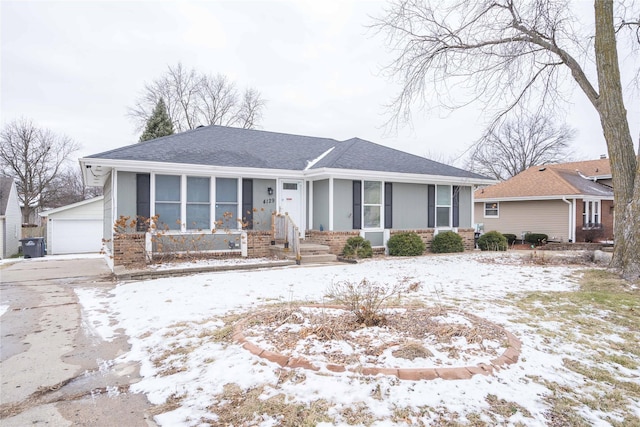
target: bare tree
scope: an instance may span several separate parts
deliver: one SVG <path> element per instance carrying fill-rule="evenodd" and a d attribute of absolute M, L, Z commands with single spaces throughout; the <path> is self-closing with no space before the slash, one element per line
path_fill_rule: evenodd
<path fill-rule="evenodd" d="M 79 145 L 65 135 L 57 135 L 48 129 L 39 128 L 30 120 L 24 118 L 10 123 L 0 132 L 0 167 L 3 174 L 14 177 L 16 181 L 19 199 L 23 206 L 23 222 L 28 223 L 30 217 L 36 208 L 46 206 L 51 193 L 51 184 L 68 160 L 70 155 L 79 149 Z"/>
<path fill-rule="evenodd" d="M 426 100 L 426 94 L 434 94 L 441 105 L 456 108 L 474 101 L 481 101 L 496 118 L 519 105 L 533 105 L 550 110 L 565 99 L 565 82 L 572 80 L 584 93 L 599 115 L 612 166 L 615 203 L 614 250 L 612 266 L 621 269 L 624 277 L 637 280 L 640 275 L 640 159 L 634 150 L 623 97 L 616 36 L 616 29 L 636 29 L 619 37 L 632 37 L 631 43 L 637 43 L 638 5 L 619 9 L 620 17 L 614 18 L 613 0 L 594 0 L 595 29 L 580 26 L 567 1 L 537 0 L 518 2 L 511 0 L 464 0 L 428 3 L 422 0 L 395 0 L 374 26 L 388 36 L 388 44 L 397 55 L 388 70 L 402 82 L 402 90 L 391 106 L 397 119 L 407 118 L 415 98 Z M 590 81 L 589 64 L 595 64 L 596 81 Z M 594 45 L 584 46 L 585 41 L 592 41 Z"/>
<path fill-rule="evenodd" d="M 169 66 L 167 71 L 162 76 L 147 84 L 134 107 L 130 108 L 128 114 L 136 123 L 140 131 L 144 127 L 161 97 L 166 105 L 168 114 L 176 131 L 180 132 L 196 128 L 201 125 L 211 125 L 236 126 L 246 128 L 254 128 L 258 123 L 265 105 L 265 101 L 257 90 L 249 88 L 240 96 L 235 83 L 222 75 L 208 75 L 197 72 L 195 69 L 187 70 L 180 63 L 175 66 Z"/>
<path fill-rule="evenodd" d="M 262 99 L 259 92 L 253 88 L 249 88 L 244 93 L 241 105 L 237 113 L 237 119 L 235 124 L 244 129 L 251 129 L 255 128 L 262 117 L 262 112 L 266 104 L 266 101 Z"/>
<path fill-rule="evenodd" d="M 102 195 L 102 187 L 87 187 L 84 182 L 80 168 L 77 166 L 61 170 L 54 178 L 48 186 L 47 191 L 47 199 L 46 208 L 54 208 L 78 202 Z"/>
<path fill-rule="evenodd" d="M 490 127 L 476 144 L 471 154 L 468 166 L 472 171 L 501 180 L 505 180 L 535 165 L 566 162 L 570 160 L 570 155 L 569 147 L 576 134 L 575 130 L 565 125 L 556 125 L 551 118 L 545 115 L 530 116 L 519 114 L 514 118 L 503 121 L 498 125 Z"/>

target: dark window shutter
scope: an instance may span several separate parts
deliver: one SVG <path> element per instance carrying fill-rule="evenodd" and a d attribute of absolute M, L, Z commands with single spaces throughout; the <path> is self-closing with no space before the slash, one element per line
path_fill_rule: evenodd
<path fill-rule="evenodd" d="M 362 217 L 362 181 L 353 181 L 353 216 L 352 214 L 353 222 L 353 229 L 361 229 Z"/>
<path fill-rule="evenodd" d="M 253 179 L 242 179 L 242 209 L 241 216 L 243 223 L 243 228 L 251 230 L 253 229 Z"/>
<path fill-rule="evenodd" d="M 146 231 L 147 225 L 146 220 L 150 218 L 150 174 L 136 174 L 136 214 L 137 218 L 136 227 L 137 231 Z"/>
<path fill-rule="evenodd" d="M 460 187 L 458 186 L 453 186 L 453 227 L 458 227 L 459 225 L 459 193 Z"/>
<path fill-rule="evenodd" d="M 428 228 L 435 228 L 435 185 L 428 185 Z"/>
<path fill-rule="evenodd" d="M 384 200 L 385 200 L 384 204 L 385 226 L 384 224 L 385 229 L 390 229 L 393 227 L 392 224 L 392 182 L 385 182 L 384 187 Z"/>

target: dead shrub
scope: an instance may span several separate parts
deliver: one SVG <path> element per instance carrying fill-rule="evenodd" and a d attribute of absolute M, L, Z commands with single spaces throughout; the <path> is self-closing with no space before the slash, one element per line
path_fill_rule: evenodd
<path fill-rule="evenodd" d="M 352 282 L 347 280 L 333 283 L 328 288 L 326 292 L 326 296 L 336 302 L 346 306 L 356 317 L 356 322 L 369 327 L 382 325 L 386 323 L 386 318 L 382 311 L 384 304 L 393 298 L 399 297 L 411 289 L 415 289 L 414 285 L 404 281 L 395 285 L 381 284 L 363 278 L 360 282 Z"/>
<path fill-rule="evenodd" d="M 392 355 L 397 358 L 407 359 L 408 360 L 413 360 L 417 358 L 428 358 L 433 356 L 433 353 L 421 344 L 417 342 L 410 341 L 402 345 L 397 349 L 392 352 Z"/>

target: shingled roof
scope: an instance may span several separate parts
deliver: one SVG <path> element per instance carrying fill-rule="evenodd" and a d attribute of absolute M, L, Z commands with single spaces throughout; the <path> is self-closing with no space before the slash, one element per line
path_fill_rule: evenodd
<path fill-rule="evenodd" d="M 568 196 L 591 196 L 605 198 L 613 198 L 613 191 L 611 187 L 598 182 L 596 178 L 610 178 L 611 174 L 610 164 L 608 159 L 597 160 L 535 166 L 529 168 L 506 181 L 475 191 L 475 199 L 538 198 L 544 198 Z"/>
<path fill-rule="evenodd" d="M 485 180 L 490 178 L 357 138 L 341 142 L 333 139 L 286 134 L 259 130 L 252 130 L 212 125 L 131 145 L 89 156 L 85 159 L 126 160 L 148 162 L 159 162 L 227 167 L 240 167 L 294 170 L 300 171 L 326 168 L 434 175 Z"/>
<path fill-rule="evenodd" d="M 13 182 L 13 178 L 4 176 L 0 176 L 0 216 L 5 215 L 7 209 L 9 196 L 11 191 Z"/>

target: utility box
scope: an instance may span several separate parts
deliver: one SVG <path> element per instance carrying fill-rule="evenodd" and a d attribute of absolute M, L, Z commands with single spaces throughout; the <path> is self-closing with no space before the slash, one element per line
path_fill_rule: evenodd
<path fill-rule="evenodd" d="M 24 258 L 31 258 L 44 257 L 45 253 L 44 237 L 34 237 L 32 238 L 19 239 L 22 245 L 22 250 Z"/>

